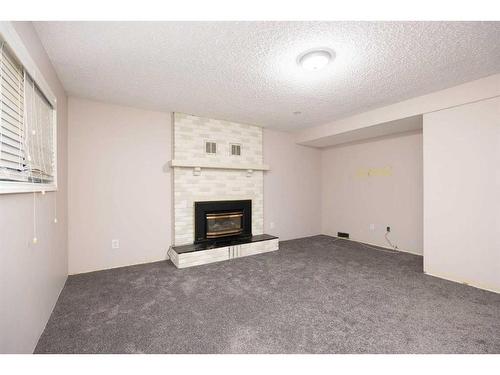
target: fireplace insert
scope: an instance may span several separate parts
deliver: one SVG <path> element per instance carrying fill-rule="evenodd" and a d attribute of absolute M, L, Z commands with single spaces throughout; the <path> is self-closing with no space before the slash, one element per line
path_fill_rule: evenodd
<path fill-rule="evenodd" d="M 236 238 L 252 237 L 251 217 L 251 200 L 229 200 L 227 201 L 217 201 L 195 202 L 195 243 L 210 242 L 221 242 L 233 240 Z"/>

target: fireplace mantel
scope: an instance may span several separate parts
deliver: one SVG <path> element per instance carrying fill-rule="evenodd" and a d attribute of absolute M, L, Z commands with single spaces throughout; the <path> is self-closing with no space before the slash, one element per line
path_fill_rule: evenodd
<path fill-rule="evenodd" d="M 221 169 L 244 170 L 257 170 L 266 171 L 270 170 L 270 166 L 263 164 L 245 164 L 234 162 L 234 163 L 211 161 L 204 161 L 202 162 L 194 160 L 174 160 L 169 160 L 170 167 L 198 168 L 211 169 Z"/>

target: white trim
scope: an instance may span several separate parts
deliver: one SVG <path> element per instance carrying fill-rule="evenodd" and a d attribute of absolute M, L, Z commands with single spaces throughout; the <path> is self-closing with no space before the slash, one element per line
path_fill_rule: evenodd
<path fill-rule="evenodd" d="M 10 194 L 38 192 L 49 192 L 58 190 L 57 184 L 53 183 L 47 184 L 36 183 L 13 181 L 0 181 L 0 194 Z"/>
<path fill-rule="evenodd" d="M 68 271 L 68 276 L 84 274 L 92 273 L 100 271 L 110 270 L 115 269 L 128 267 L 162 262 L 170 260 L 170 258 L 167 253 L 165 258 L 157 258 L 149 260 L 142 261 L 120 265 L 111 266 L 103 268 L 92 268 L 79 271 L 72 272 Z M 167 252 L 168 253 L 168 249 Z"/>
<path fill-rule="evenodd" d="M 414 255 L 423 257 L 423 254 L 399 248 L 399 247 L 395 249 L 389 246 L 374 244 L 375 243 L 366 242 L 350 238 L 348 238 L 340 237 L 326 234 L 322 234 L 327 236 L 344 240 L 349 240 L 347 241 L 355 242 L 367 245 L 372 246 L 378 247 L 391 250 L 395 252 L 401 252 L 408 253 Z"/>
<path fill-rule="evenodd" d="M 479 289 L 484 290 L 495 293 L 500 294 L 500 289 L 490 286 L 486 286 L 483 284 L 468 280 L 464 280 L 460 278 L 449 276 L 445 276 L 438 273 L 431 272 L 427 270 L 424 269 L 423 273 L 430 276 L 446 280 L 453 282 L 462 284 Z"/>
<path fill-rule="evenodd" d="M 57 144 L 57 99 L 43 75 L 35 63 L 26 47 L 10 21 L 0 21 L 0 39 L 6 42 L 6 43 L 15 56 L 23 66 L 23 68 L 30 76 L 51 105 L 53 110 L 53 159 L 53 182 L 48 184 L 43 184 L 26 182 L 10 181 L 0 181 L 0 194 L 37 192 L 44 191 L 57 191 L 58 187 L 57 168 L 58 163 Z"/>

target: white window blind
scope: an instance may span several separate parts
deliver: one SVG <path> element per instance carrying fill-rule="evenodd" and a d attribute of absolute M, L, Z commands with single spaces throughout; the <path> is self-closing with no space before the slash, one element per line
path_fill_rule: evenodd
<path fill-rule="evenodd" d="M 28 176 L 25 172 L 24 137 L 24 73 L 21 65 L 16 62 L 8 51 L 6 44 L 0 41 L 1 45 L 0 63 L 1 67 L 0 75 L 1 81 L 0 93 L 1 95 L 1 101 L 0 108 L 1 112 L 0 143 L 0 179 L 23 181 L 27 181 Z"/>
<path fill-rule="evenodd" d="M 54 182 L 55 150 L 55 133 L 54 110 L 34 81 L 23 67 L 16 59 L 6 43 L 0 41 L 1 52 L 0 57 L 0 95 L 1 99 L 0 106 L 0 181 L 14 181 L 35 184 L 45 184 Z"/>

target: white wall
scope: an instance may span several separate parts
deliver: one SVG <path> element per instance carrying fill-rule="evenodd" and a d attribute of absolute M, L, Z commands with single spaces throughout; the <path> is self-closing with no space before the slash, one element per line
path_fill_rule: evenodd
<path fill-rule="evenodd" d="M 69 273 L 72 274 L 165 259 L 168 248 L 172 243 L 171 170 L 166 164 L 172 154 L 171 114 L 147 111 L 71 97 L 69 101 Z M 320 199 L 321 152 L 317 149 L 296 145 L 292 134 L 264 129 L 264 162 L 271 165 L 271 171 L 264 173 L 264 208 L 265 232 L 277 235 L 283 240 L 321 234 Z M 114 237 L 120 240 L 120 250 L 111 250 L 111 241 Z"/>
<path fill-rule="evenodd" d="M 339 232 L 348 232 L 351 239 L 386 247 L 390 246 L 384 237 L 387 225 L 391 227 L 390 240 L 402 250 L 422 255 L 423 244 L 422 223 L 423 193 L 422 170 L 422 132 L 414 132 L 333 147 L 322 151 L 322 233 L 335 236 Z M 374 230 L 370 228 L 374 223 Z"/>
<path fill-rule="evenodd" d="M 69 273 L 73 274 L 134 264 L 163 260 L 171 242 L 171 170 L 166 164 L 171 158 L 171 114 L 155 112 L 85 100 L 71 97 L 68 110 L 69 137 Z M 120 249 L 111 249 L 111 239 L 120 239 Z"/>
<path fill-rule="evenodd" d="M 269 165 L 271 170 L 264 173 L 264 233 L 280 236 L 280 240 L 285 240 L 321 234 L 321 150 L 295 144 L 294 134 L 264 129 L 263 147 L 264 163 Z"/>
<path fill-rule="evenodd" d="M 492 99 L 485 100 L 424 115 L 424 250 L 424 272 L 437 276 L 500 292 L 500 96 Z"/>
<path fill-rule="evenodd" d="M 50 315 L 67 276 L 67 110 L 66 95 L 33 27 L 30 22 L 13 22 L 14 26 L 51 89 L 57 97 L 57 107 L 58 193 L 50 192 L 45 195 L 37 194 L 37 213 L 36 217 L 38 242 L 35 246 L 31 242 L 33 236 L 33 194 L 16 194 L 0 195 L 0 353 L 29 353 L 33 351 Z M 54 199 L 57 194 L 57 213 L 58 223 L 54 225 Z"/>

